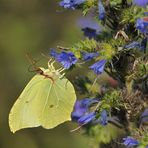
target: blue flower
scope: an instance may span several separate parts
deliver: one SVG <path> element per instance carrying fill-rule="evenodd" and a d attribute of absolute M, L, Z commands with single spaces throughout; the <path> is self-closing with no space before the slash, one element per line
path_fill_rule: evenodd
<path fill-rule="evenodd" d="M 107 125 L 108 121 L 107 111 L 105 110 L 104 109 L 101 113 L 100 124 L 103 125 Z"/>
<path fill-rule="evenodd" d="M 65 52 L 57 53 L 54 49 L 50 49 L 50 56 L 54 57 L 55 59 L 63 65 L 65 69 L 68 69 L 77 62 L 77 59 L 72 52 Z"/>
<path fill-rule="evenodd" d="M 140 119 L 140 124 L 146 124 L 147 126 L 148 122 L 148 109 L 145 109 L 143 113 L 141 114 Z"/>
<path fill-rule="evenodd" d="M 139 142 L 135 139 L 131 137 L 125 137 L 127 138 L 123 138 L 124 142 L 123 144 L 127 146 L 135 146 L 139 145 Z"/>
<path fill-rule="evenodd" d="M 91 99 L 93 98 L 86 98 L 82 100 L 81 101 L 82 106 L 87 107 L 88 107 L 93 104 L 96 103 L 98 103 L 100 101 L 96 98 Z"/>
<path fill-rule="evenodd" d="M 133 4 L 143 7 L 146 7 L 147 3 L 148 5 L 148 0 L 133 0 Z"/>
<path fill-rule="evenodd" d="M 101 60 L 97 62 L 91 66 L 90 65 L 90 69 L 94 71 L 97 75 L 102 74 L 104 70 L 106 62 L 108 61 L 105 60 Z"/>
<path fill-rule="evenodd" d="M 99 14 L 99 18 L 100 20 L 104 20 L 105 16 L 105 9 L 102 3 L 102 0 L 99 0 L 98 4 Z"/>
<path fill-rule="evenodd" d="M 88 112 L 89 112 L 89 106 L 92 104 L 100 102 L 99 101 L 99 100 L 95 98 L 91 99 L 90 98 L 86 98 L 81 100 L 76 101 L 74 108 L 74 110 L 71 115 L 72 119 L 72 120 L 77 121 L 78 121 L 79 118 L 83 116 Z"/>
<path fill-rule="evenodd" d="M 65 69 L 68 69 L 77 62 L 77 59 L 72 52 L 63 52 L 59 53 L 58 55 L 56 55 L 55 59 L 63 65 Z"/>
<path fill-rule="evenodd" d="M 148 145 L 145 147 L 148 148 Z"/>
<path fill-rule="evenodd" d="M 85 2 L 85 0 L 63 0 L 59 3 L 60 5 L 60 6 L 65 8 L 66 9 L 74 9 L 79 5 Z"/>
<path fill-rule="evenodd" d="M 148 12 L 144 12 L 144 15 L 147 16 L 148 16 Z"/>
<path fill-rule="evenodd" d="M 96 116 L 96 113 L 95 112 L 91 112 L 91 113 L 86 114 L 83 116 L 79 118 L 78 123 L 84 125 L 82 124 L 87 124 L 94 120 L 95 120 Z"/>
<path fill-rule="evenodd" d="M 90 17 L 87 17 L 79 19 L 78 24 L 84 33 L 84 35 L 90 39 L 94 38 L 95 40 L 96 38 L 100 33 L 101 31 L 101 28 L 97 21 L 94 20 L 94 19 Z"/>
<path fill-rule="evenodd" d="M 129 49 L 136 48 L 140 48 L 140 46 L 141 46 L 139 42 L 135 41 L 129 44 L 124 46 L 124 48 Z"/>
<path fill-rule="evenodd" d="M 99 117 L 95 120 L 92 121 L 92 124 L 97 125 L 95 124 L 100 124 L 104 126 L 107 125 L 107 124 L 109 120 L 108 121 L 107 111 L 105 110 L 103 110 L 100 115 L 100 117 Z"/>
<path fill-rule="evenodd" d="M 99 54 L 96 52 L 89 53 L 87 52 L 83 52 L 82 54 L 84 62 L 85 61 L 89 61 L 98 56 Z"/>
<path fill-rule="evenodd" d="M 54 57 L 55 59 L 58 54 L 55 50 L 56 49 L 51 48 L 50 51 L 50 56 Z"/>
<path fill-rule="evenodd" d="M 84 36 L 88 37 L 90 39 L 94 38 L 95 40 L 97 36 L 97 34 L 96 30 L 89 28 L 83 28 L 82 31 L 84 32 Z"/>
<path fill-rule="evenodd" d="M 142 32 L 143 33 L 147 33 L 148 31 L 148 22 L 146 18 L 141 19 L 140 17 L 136 22 L 136 28 Z"/>
<path fill-rule="evenodd" d="M 88 111 L 88 110 L 87 106 L 82 106 L 82 104 L 81 99 L 80 101 L 76 101 L 74 108 L 74 110 L 71 115 L 72 120 L 75 121 L 76 121 Z"/>
<path fill-rule="evenodd" d="M 95 111 L 91 112 L 90 113 L 89 108 L 92 104 L 100 102 L 99 101 L 99 100 L 95 98 L 92 99 L 86 98 L 81 100 L 76 101 L 74 108 L 74 110 L 71 115 L 72 120 L 78 122 L 78 123 L 83 125 L 84 124 L 92 123 L 93 124 L 98 124 L 98 123 L 102 125 L 107 125 L 108 121 L 108 118 L 106 110 L 104 110 L 102 111 L 100 116 L 98 120 L 96 117 L 96 113 Z"/>
<path fill-rule="evenodd" d="M 137 48 L 142 51 L 145 51 L 146 50 L 147 42 L 147 38 L 145 38 L 140 42 L 142 43 L 135 41 L 129 44 L 124 46 L 124 48 L 129 49 Z"/>
<path fill-rule="evenodd" d="M 142 41 L 141 44 L 141 48 L 140 46 L 141 51 L 147 52 L 146 51 L 147 42 L 148 40 L 146 36 Z"/>
<path fill-rule="evenodd" d="M 144 12 L 144 15 L 147 16 L 148 14 L 148 12 Z"/>

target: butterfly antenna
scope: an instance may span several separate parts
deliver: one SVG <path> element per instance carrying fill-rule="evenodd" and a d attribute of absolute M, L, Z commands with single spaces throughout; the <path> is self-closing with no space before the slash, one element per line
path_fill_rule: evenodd
<path fill-rule="evenodd" d="M 33 59 L 29 53 L 27 53 L 26 56 L 29 62 L 30 63 L 32 64 L 30 65 L 34 65 L 38 62 L 37 61 Z"/>
<path fill-rule="evenodd" d="M 41 55 L 49 60 L 52 59 L 50 57 L 41 52 Z"/>
<path fill-rule="evenodd" d="M 27 53 L 26 56 L 28 60 L 31 65 L 28 67 L 28 71 L 31 72 L 33 72 L 37 70 L 37 66 L 36 65 L 37 61 L 33 59 L 29 53 Z M 34 69 L 35 70 L 31 70 L 32 66 Z"/>
<path fill-rule="evenodd" d="M 34 72 L 37 71 L 32 69 L 32 65 L 29 65 L 28 70 L 28 72 Z"/>

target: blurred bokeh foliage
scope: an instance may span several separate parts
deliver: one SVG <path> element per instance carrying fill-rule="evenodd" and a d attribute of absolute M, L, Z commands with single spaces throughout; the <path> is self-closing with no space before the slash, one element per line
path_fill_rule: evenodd
<path fill-rule="evenodd" d="M 32 148 L 79 148 L 88 147 L 88 143 L 86 138 L 79 133 L 71 133 L 69 132 L 74 125 L 70 126 L 68 122 L 63 125 L 51 130 L 47 130 L 40 128 L 28 129 L 20 131 L 15 134 L 12 134 L 9 129 L 8 122 L 8 114 L 14 102 L 22 90 L 34 74 L 33 72 L 28 72 L 29 63 L 26 57 L 26 53 L 28 53 L 38 60 L 39 58 L 39 65 L 46 66 L 47 59 L 41 55 L 41 53 L 48 54 L 50 47 L 55 47 L 58 45 L 68 45 L 77 42 L 82 36 L 81 32 L 77 29 L 75 21 L 80 14 L 77 12 L 65 12 L 58 7 L 58 3 L 53 0 L 33 0 L 29 1 L 17 0 L 0 0 L 0 16 L 1 20 L 0 27 L 0 89 L 0 148 L 27 148 L 25 147 Z"/>

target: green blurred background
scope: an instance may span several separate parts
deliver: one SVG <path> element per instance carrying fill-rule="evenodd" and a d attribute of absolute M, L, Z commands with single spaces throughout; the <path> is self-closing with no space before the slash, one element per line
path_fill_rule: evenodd
<path fill-rule="evenodd" d="M 26 57 L 26 53 L 30 53 L 35 59 L 40 59 L 40 63 L 44 64 L 45 67 L 45 57 L 41 56 L 41 53 L 48 54 L 50 47 L 56 47 L 56 45 L 68 45 L 77 42 L 82 36 L 82 34 L 76 25 L 76 21 L 80 13 L 75 11 L 65 11 L 58 6 L 58 2 L 54 0 L 32 0 L 28 1 L 18 0 L 0 0 L 0 70 L 0 136 L 0 148 L 67 148 L 84 148 L 90 147 L 88 140 L 79 133 L 70 133 L 69 131 L 77 126 L 70 123 L 66 123 L 51 130 L 47 130 L 40 128 L 27 129 L 19 131 L 14 134 L 11 133 L 8 124 L 8 115 L 11 108 L 14 102 L 17 98 L 34 73 L 28 72 L 29 63 Z"/>

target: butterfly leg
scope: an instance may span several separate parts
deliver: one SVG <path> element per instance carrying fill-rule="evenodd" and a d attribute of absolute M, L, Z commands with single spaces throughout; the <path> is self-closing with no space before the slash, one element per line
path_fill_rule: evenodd
<path fill-rule="evenodd" d="M 62 68 L 58 69 L 59 74 L 60 73 L 64 71 L 66 69 L 61 67 Z"/>
<path fill-rule="evenodd" d="M 62 79 L 65 75 L 65 73 L 64 73 L 58 78 Z"/>
<path fill-rule="evenodd" d="M 53 65 L 54 65 L 55 61 L 55 59 L 53 62 L 53 59 L 50 59 L 48 62 L 48 66 L 49 70 L 54 71 L 55 71 L 55 69 Z"/>

